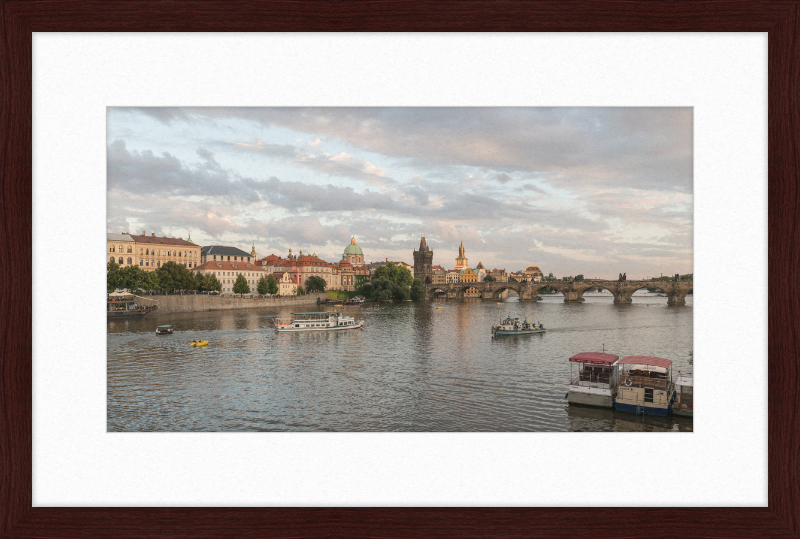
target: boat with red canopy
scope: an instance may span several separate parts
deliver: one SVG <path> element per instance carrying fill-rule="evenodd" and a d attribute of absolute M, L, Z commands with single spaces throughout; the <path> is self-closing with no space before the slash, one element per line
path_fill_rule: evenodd
<path fill-rule="evenodd" d="M 620 411 L 628 411 L 640 414 L 665 416 L 671 413 L 676 394 L 672 376 L 672 361 L 667 359 L 648 356 L 627 356 L 617 362 L 620 369 L 620 385 L 615 401 L 615 408 Z"/>
<path fill-rule="evenodd" d="M 609 408 L 613 408 L 615 398 L 619 385 L 619 369 L 617 365 L 618 355 L 606 353 L 588 352 L 590 353 L 580 353 L 569 358 L 570 364 L 570 385 L 567 399 L 570 404 L 577 404 Z M 577 376 L 573 372 L 573 365 L 577 365 Z"/>

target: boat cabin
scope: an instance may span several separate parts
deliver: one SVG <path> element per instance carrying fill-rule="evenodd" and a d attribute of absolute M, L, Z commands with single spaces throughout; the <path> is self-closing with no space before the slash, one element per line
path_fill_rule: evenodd
<path fill-rule="evenodd" d="M 342 329 L 357 328 L 362 325 L 352 317 L 344 316 L 338 312 L 309 312 L 305 313 L 291 313 L 291 317 L 287 320 L 281 319 L 275 321 L 275 327 L 280 331 L 312 331 L 332 329 Z"/>
<path fill-rule="evenodd" d="M 679 376 L 676 381 L 676 391 L 677 393 L 675 403 L 674 401 L 672 411 L 674 415 L 693 417 L 693 377 L 687 377 Z"/>
<path fill-rule="evenodd" d="M 171 325 L 162 325 L 158 326 L 155 333 L 158 335 L 165 335 L 172 334 L 173 330 Z"/>
<path fill-rule="evenodd" d="M 675 391 L 671 372 L 672 361 L 667 359 L 647 356 L 628 356 L 618 361 L 620 368 L 620 384 L 615 403 L 616 410 L 634 412 L 638 414 L 667 416 L 672 410 L 672 405 L 675 398 Z"/>
<path fill-rule="evenodd" d="M 619 384 L 619 369 L 617 365 L 618 355 L 595 352 L 591 353 L 581 353 L 569 358 L 570 364 L 570 384 L 567 399 L 570 404 L 577 404 L 609 408 L 613 407 Z"/>

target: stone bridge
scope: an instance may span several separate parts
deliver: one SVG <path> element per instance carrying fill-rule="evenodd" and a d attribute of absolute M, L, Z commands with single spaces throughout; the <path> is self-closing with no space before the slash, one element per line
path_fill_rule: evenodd
<path fill-rule="evenodd" d="M 434 284 L 425 284 L 428 299 L 433 299 L 438 293 L 445 293 L 448 299 L 463 299 L 466 290 L 473 287 L 479 291 L 481 299 L 501 299 L 503 291 L 510 290 L 517 292 L 521 301 L 528 300 L 536 300 L 541 289 L 549 286 L 564 294 L 564 302 L 581 302 L 585 291 L 594 288 L 605 289 L 610 291 L 614 298 L 614 303 L 627 304 L 632 302 L 631 296 L 637 290 L 649 287 L 658 289 L 666 295 L 668 305 L 684 305 L 686 295 L 693 290 L 693 281 L 599 281 L 563 282 L 495 282 Z"/>

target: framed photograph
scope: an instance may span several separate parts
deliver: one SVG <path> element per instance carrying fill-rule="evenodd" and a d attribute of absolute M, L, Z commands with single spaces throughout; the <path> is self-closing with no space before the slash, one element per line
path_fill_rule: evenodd
<path fill-rule="evenodd" d="M 3 4 L 4 122 L 10 135 L 3 156 L 3 216 L 6 252 L 32 252 L 32 266 L 11 264 L 3 282 L 3 536 L 215 537 L 218 536 L 797 536 L 797 2 L 654 5 L 649 3 L 419 5 L 403 2 L 345 4 L 275 2 L 232 10 L 229 3 L 120 4 L 113 13 L 70 0 L 42 11 L 36 3 Z M 407 272 L 430 330 L 447 316 L 453 325 L 474 323 L 448 306 L 510 310 L 509 304 L 554 310 L 608 300 L 640 309 L 644 318 L 693 305 L 693 277 L 700 279 L 695 320 L 656 321 L 647 351 L 571 356 L 579 369 L 546 391 L 561 390 L 559 403 L 530 403 L 539 388 L 527 386 L 529 346 L 563 322 L 534 321 L 513 313 L 492 327 L 488 340 L 439 339 L 457 367 L 460 347 L 489 356 L 498 346 L 514 347 L 516 371 L 506 364 L 495 380 L 496 401 L 514 409 L 491 419 L 504 406 L 473 408 L 488 397 L 474 359 L 449 372 L 410 373 L 417 390 L 378 402 L 358 400 L 363 383 L 386 383 L 386 373 L 353 355 L 363 381 L 333 371 L 288 378 L 280 355 L 248 367 L 235 347 L 279 350 L 287 339 L 318 339 L 314 348 L 344 354 L 341 344 L 385 322 L 376 315 L 383 309 L 405 309 L 400 284 Z M 269 343 L 244 338 L 264 330 L 261 318 L 222 320 L 243 336 L 238 343 L 199 313 L 179 313 L 186 302 L 296 302 L 321 285 L 313 304 L 323 307 L 270 306 Z M 557 235 L 567 199 L 581 207 L 569 228 L 591 235 L 579 222 L 602 202 L 615 209 L 619 234 L 640 252 L 600 258 L 600 235 L 588 246 Z M 414 212 L 369 203 L 337 221 L 323 205 L 337 202 L 333 185 L 350 198 L 383 193 L 393 203 L 419 208 L 423 194 L 446 209 L 460 199 L 474 221 L 454 223 L 440 209 L 435 220 L 415 220 Z M 679 381 L 663 358 L 677 356 L 683 370 L 697 353 L 698 405 L 704 411 L 693 420 L 648 418 L 661 404 L 661 382 L 672 398 Z M 548 239 L 537 246 L 543 259 L 503 256 L 514 247 L 485 219 L 492 202 L 505 214 L 500 228 L 526 231 L 526 225 Z M 633 471 L 663 474 L 660 490 L 617 488 Z M 626 405 L 629 392 L 634 429 L 602 415 L 605 400 Z M 654 275 L 639 260 L 654 256 L 675 266 L 674 275 Z M 221 174 L 243 189 L 214 199 L 213 180 Z M 389 345 L 400 357 L 427 337 L 423 332 Z M 555 176 L 593 178 L 583 192 L 571 192 Z M 534 175 L 513 147 L 539 148 Z M 470 155 L 470 169 L 454 170 L 442 155 Z M 313 380 L 349 380 L 338 397 Z M 476 248 L 486 260 L 468 260 L 472 246 L 497 237 L 496 249 Z M 519 200 L 536 218 L 510 221 Z M 613 150 L 634 143 L 650 161 Z M 566 259 L 591 258 L 595 268 L 567 267 Z M 672 192 L 642 193 L 641 185 L 671 186 Z M 560 261 L 557 281 L 540 260 Z M 760 293 L 731 293 L 743 280 Z M 367 302 L 396 301 L 365 314 Z M 271 424 L 250 409 L 270 407 Z M 333 231 L 325 242 L 310 225 Z M 419 400 L 444 395 L 437 408 Z M 260 286 L 270 273 L 277 291 Z M 262 204 L 241 204 L 255 192 Z M 108 317 L 94 305 L 106 299 Z"/>

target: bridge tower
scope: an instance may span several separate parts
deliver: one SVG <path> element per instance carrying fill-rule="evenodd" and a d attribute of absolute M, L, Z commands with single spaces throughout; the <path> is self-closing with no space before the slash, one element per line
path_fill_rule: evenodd
<path fill-rule="evenodd" d="M 414 278 L 419 279 L 424 284 L 431 284 L 433 281 L 433 276 L 432 263 L 433 253 L 428 247 L 424 236 L 422 235 L 419 250 L 413 251 L 414 267 Z"/>

